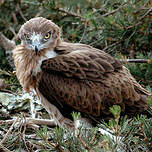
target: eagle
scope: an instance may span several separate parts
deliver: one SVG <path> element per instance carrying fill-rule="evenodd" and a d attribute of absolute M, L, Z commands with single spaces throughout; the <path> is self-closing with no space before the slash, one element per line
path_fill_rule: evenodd
<path fill-rule="evenodd" d="M 21 44 L 17 45 L 13 51 L 13 57 L 16 68 L 16 74 L 20 83 L 26 92 L 35 91 L 42 104 L 51 117 L 55 120 L 56 124 L 62 127 L 71 128 L 75 127 L 72 118 L 72 112 L 80 112 L 82 118 L 88 120 L 90 124 L 95 125 L 103 119 L 108 119 L 112 116 L 108 108 L 114 105 L 119 105 L 121 108 L 122 114 L 135 115 L 143 112 L 148 108 L 147 99 L 150 95 L 150 93 L 140 85 L 130 73 L 128 69 L 120 63 L 121 62 L 103 51 L 85 44 L 65 42 L 61 40 L 60 28 L 54 23 L 52 21 L 42 17 L 37 17 L 31 19 L 22 25 L 18 33 L 18 36 L 21 41 Z"/>

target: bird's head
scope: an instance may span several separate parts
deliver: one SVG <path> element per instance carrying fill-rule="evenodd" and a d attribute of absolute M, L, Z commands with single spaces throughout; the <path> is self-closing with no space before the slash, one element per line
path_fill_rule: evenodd
<path fill-rule="evenodd" d="M 60 28 L 50 20 L 46 19 L 42 17 L 39 17 L 31 19 L 21 26 L 20 31 L 19 29 L 18 37 L 20 38 L 21 42 L 28 50 L 35 51 L 36 54 L 38 54 L 38 52 L 44 49 L 48 49 L 47 48 L 51 49 L 55 47 L 56 47 L 57 44 L 60 43 L 61 39 L 60 38 Z"/>

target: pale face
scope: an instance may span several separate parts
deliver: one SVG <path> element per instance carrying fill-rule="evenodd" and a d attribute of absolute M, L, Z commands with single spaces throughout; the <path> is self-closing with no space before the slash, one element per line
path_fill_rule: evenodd
<path fill-rule="evenodd" d="M 39 54 L 38 52 L 45 49 L 50 49 L 55 48 L 57 44 L 61 41 L 60 36 L 60 28 L 55 24 L 51 21 L 42 17 L 36 17 L 31 19 L 22 25 L 20 29 L 18 34 L 18 38 L 20 38 L 22 46 L 23 44 L 25 48 L 30 51 L 35 51 L 36 55 Z"/>
<path fill-rule="evenodd" d="M 28 33 L 24 34 L 23 39 L 23 43 L 25 43 L 25 44 L 27 48 L 27 49 L 34 50 L 37 55 L 38 51 L 39 51 L 45 48 L 48 48 L 53 41 L 52 36 L 52 32 L 50 31 L 46 33 L 45 34 L 33 32 L 32 33 Z"/>

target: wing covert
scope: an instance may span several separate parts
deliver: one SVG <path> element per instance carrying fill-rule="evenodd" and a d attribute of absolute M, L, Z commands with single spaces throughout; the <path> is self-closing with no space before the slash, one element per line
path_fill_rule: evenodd
<path fill-rule="evenodd" d="M 49 73 L 53 73 L 55 72 L 62 75 L 63 76 L 72 78 L 92 80 L 93 81 L 97 81 L 99 82 L 103 80 L 103 75 L 106 73 L 116 71 L 122 68 L 122 66 L 120 62 L 107 54 L 105 52 L 96 50 L 91 50 L 85 49 L 87 50 L 77 50 L 65 55 L 60 55 L 54 58 L 48 59 L 43 61 L 41 66 L 42 70 Z"/>

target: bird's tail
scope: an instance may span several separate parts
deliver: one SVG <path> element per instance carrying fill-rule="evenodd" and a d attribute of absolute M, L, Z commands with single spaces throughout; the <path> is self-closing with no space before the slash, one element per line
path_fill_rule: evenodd
<path fill-rule="evenodd" d="M 134 86 L 135 91 L 136 91 L 139 96 L 138 100 L 134 101 L 135 102 L 131 105 L 126 106 L 125 110 L 127 111 L 128 115 L 141 114 L 141 113 L 143 114 L 147 114 L 147 109 L 151 108 L 150 107 L 148 104 L 148 99 L 151 98 L 152 98 L 152 94 L 147 90 L 140 85 L 133 77 L 131 77 L 129 78 L 133 80 L 131 80 Z"/>

